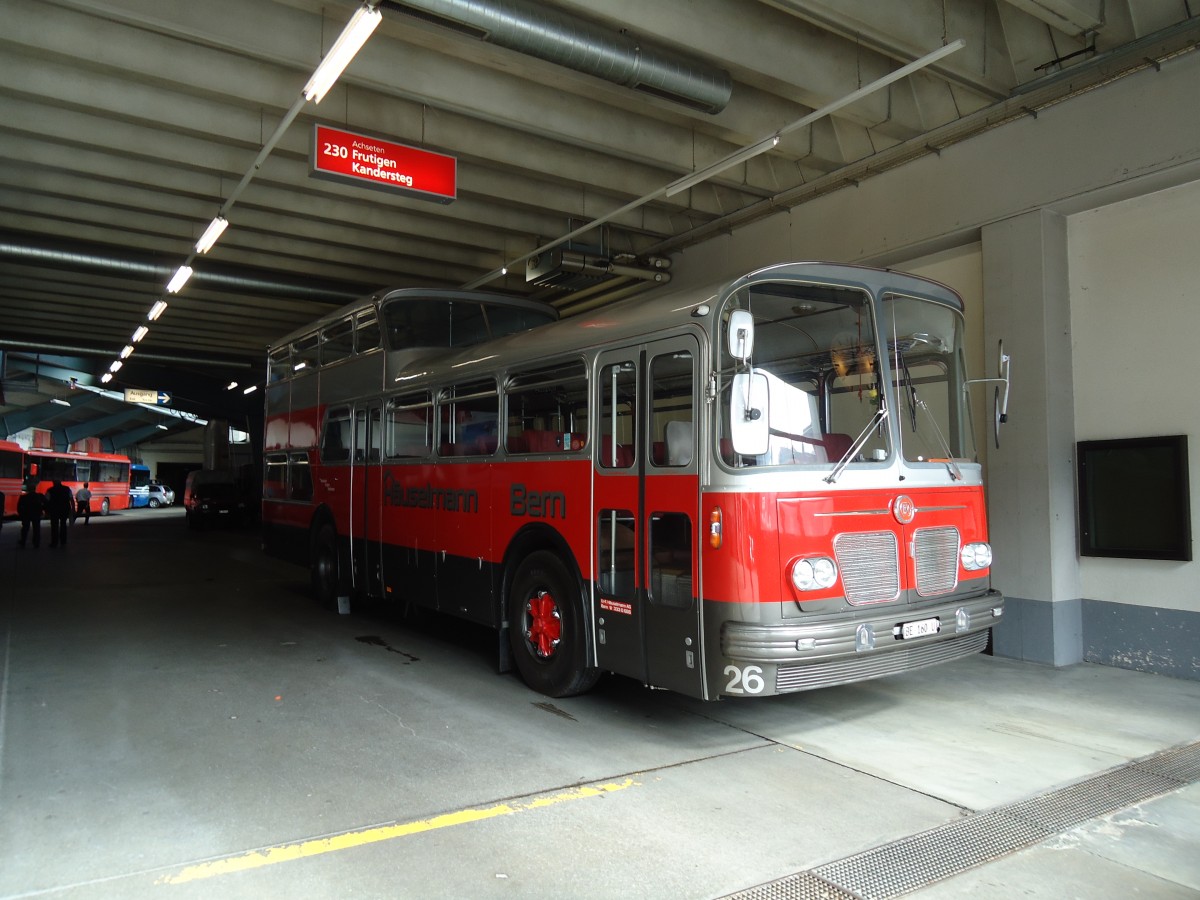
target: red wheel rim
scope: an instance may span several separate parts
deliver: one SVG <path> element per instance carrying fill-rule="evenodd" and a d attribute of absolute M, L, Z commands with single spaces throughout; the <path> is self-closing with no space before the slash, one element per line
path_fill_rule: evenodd
<path fill-rule="evenodd" d="M 545 659 L 553 655 L 561 639 L 561 618 L 555 601 L 552 595 L 544 591 L 540 591 L 527 602 L 526 611 L 528 618 L 528 625 L 525 635 L 526 639 L 539 657 Z"/>

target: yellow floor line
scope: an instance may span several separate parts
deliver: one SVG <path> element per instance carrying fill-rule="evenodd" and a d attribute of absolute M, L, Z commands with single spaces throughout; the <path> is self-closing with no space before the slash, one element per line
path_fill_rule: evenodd
<path fill-rule="evenodd" d="M 565 802 L 599 796 L 622 790 L 640 784 L 630 778 L 623 782 L 586 786 L 520 803 L 505 803 L 482 809 L 465 809 L 427 819 L 348 832 L 325 838 L 290 843 L 187 866 L 176 872 L 158 879 L 158 884 L 179 884 L 262 867 L 440 829 L 543 808 Z"/>

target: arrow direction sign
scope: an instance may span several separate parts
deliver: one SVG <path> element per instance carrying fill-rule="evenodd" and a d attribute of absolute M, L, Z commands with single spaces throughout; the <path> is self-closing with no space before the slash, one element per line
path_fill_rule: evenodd
<path fill-rule="evenodd" d="M 171 401 L 171 394 L 162 391 L 139 389 L 130 389 L 126 388 L 124 392 L 124 401 L 130 403 L 134 403 L 156 405 L 170 405 Z"/>

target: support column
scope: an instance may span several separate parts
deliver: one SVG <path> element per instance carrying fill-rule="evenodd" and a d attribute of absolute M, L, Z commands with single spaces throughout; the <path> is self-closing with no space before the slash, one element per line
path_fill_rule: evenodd
<path fill-rule="evenodd" d="M 993 648 L 997 655 L 1065 666 L 1082 660 L 1081 590 L 1076 543 L 1074 484 L 1074 403 L 1066 219 L 1043 209 L 982 228 L 985 358 L 990 376 L 1000 339 L 1013 362 L 1008 424 L 1001 428 L 1000 449 L 988 448 L 990 532 L 994 552 L 993 585 L 1006 595 L 1005 621 L 994 629 Z"/>

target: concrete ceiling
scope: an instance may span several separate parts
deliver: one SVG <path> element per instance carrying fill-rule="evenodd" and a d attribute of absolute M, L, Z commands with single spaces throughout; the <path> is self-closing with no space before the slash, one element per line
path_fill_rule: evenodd
<path fill-rule="evenodd" d="M 155 388 L 196 400 L 196 413 L 214 415 L 227 381 L 261 379 L 265 346 L 290 330 L 379 286 L 471 286 L 542 297 L 564 312 L 644 289 L 651 282 L 624 274 L 708 238 L 928 153 L 1198 42 L 1199 29 L 1185 0 L 660 0 L 417 0 L 381 3 L 382 24 L 321 104 L 307 103 L 256 172 L 254 161 L 357 6 L 340 0 L 0 0 L 0 350 L 6 357 L 5 381 L 40 376 L 39 391 L 65 383 L 45 372 L 70 369 L 82 381 L 98 380 L 140 324 L 152 327 L 110 387 Z M 456 156 L 458 197 L 448 205 L 310 177 L 312 130 L 318 122 Z M 660 189 L 960 37 L 966 48 L 807 127 L 790 131 L 771 151 L 668 198 Z M 627 40 L 706 93 L 709 112 L 596 76 L 612 62 L 597 47 Z M 576 280 L 573 291 L 526 282 L 524 255 L 601 217 L 609 220 L 573 242 L 616 273 Z M 168 279 L 247 173 L 254 174 L 229 212 L 230 227 L 178 296 L 163 293 Z M 529 26 L 516 47 L 429 16 L 428 8 L 473 7 Z M 570 34 L 571 68 L 543 44 L 553 31 Z M 171 305 L 157 322 L 145 323 L 147 309 L 164 297 Z"/>

